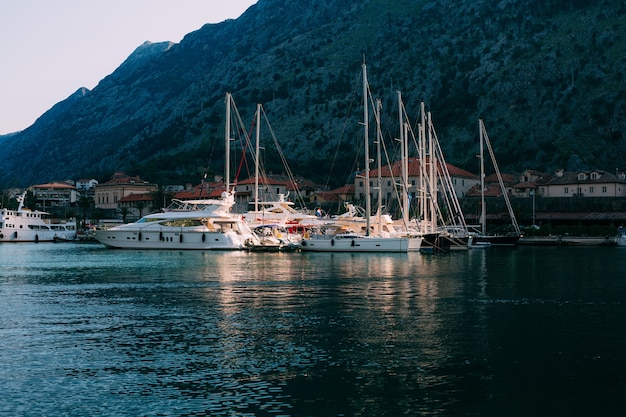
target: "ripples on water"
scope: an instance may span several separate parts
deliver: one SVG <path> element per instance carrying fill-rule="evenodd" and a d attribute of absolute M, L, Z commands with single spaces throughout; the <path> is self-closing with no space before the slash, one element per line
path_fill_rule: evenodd
<path fill-rule="evenodd" d="M 417 254 L 276 254 L 225 252 L 110 251 L 98 245 L 26 244 L 0 246 L 0 366 L 0 414 L 14 416 L 91 415 L 180 416 L 307 416 L 490 415 L 497 416 L 618 415 L 626 409 L 620 399 L 626 387 L 624 358 L 626 249 L 491 248 L 440 256 Z"/>

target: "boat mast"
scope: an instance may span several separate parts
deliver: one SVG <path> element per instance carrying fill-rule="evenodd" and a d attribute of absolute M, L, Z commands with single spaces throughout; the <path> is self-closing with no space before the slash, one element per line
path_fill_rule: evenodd
<path fill-rule="evenodd" d="M 419 148 L 420 170 L 420 183 L 419 190 L 420 216 L 424 226 L 428 225 L 429 230 L 427 231 L 422 230 L 422 232 L 432 232 L 430 225 L 430 218 L 427 211 L 426 190 L 426 151 L 425 146 L 426 130 L 425 109 L 424 102 L 421 102 L 420 107 L 421 118 L 419 126 Z"/>
<path fill-rule="evenodd" d="M 480 143 L 479 147 L 480 171 L 481 203 L 481 212 L 479 220 L 481 227 L 481 233 L 486 236 L 486 217 L 485 194 L 485 183 L 484 160 L 484 139 L 483 132 L 482 121 L 483 120 L 479 119 L 479 139 Z"/>
<path fill-rule="evenodd" d="M 363 119 L 364 131 L 364 141 L 365 167 L 364 165 L 365 173 L 365 188 L 366 210 L 366 230 L 365 235 L 370 236 L 371 199 L 370 195 L 369 172 L 369 136 L 368 132 L 369 128 L 368 117 L 368 86 L 366 65 L 364 60 L 362 65 L 363 75 L 363 113 L 364 121 Z"/>
<path fill-rule="evenodd" d="M 260 120 L 261 104 L 259 103 L 257 104 L 256 123 L 256 133 L 255 156 L 255 177 L 254 210 L 258 212 L 259 192 L 259 168 L 260 132 Z"/>
<path fill-rule="evenodd" d="M 376 114 L 377 136 L 377 166 L 378 174 L 377 178 L 378 186 L 378 203 L 377 212 L 378 234 L 382 234 L 382 175 L 381 171 L 382 167 L 381 158 L 381 152 L 382 134 L 380 126 L 380 117 L 381 113 L 382 103 L 380 99 L 376 99 Z"/>
<path fill-rule="evenodd" d="M 495 171 L 498 179 L 502 194 L 503 194 L 511 220 L 513 228 L 514 228 L 517 235 L 521 235 L 521 231 L 516 219 L 506 188 L 504 185 L 501 173 L 498 166 L 487 132 L 482 119 L 479 119 L 479 124 L 481 136 L 481 155 L 482 153 L 482 145 L 483 139 L 487 146 L 493 165 Z"/>
<path fill-rule="evenodd" d="M 408 127 L 403 118 L 404 107 L 402 101 L 401 91 L 397 91 L 399 114 L 399 118 L 400 138 L 399 138 L 401 149 L 401 168 L 402 186 L 401 205 L 402 217 L 405 228 L 408 230 L 409 211 L 408 194 Z"/>
<path fill-rule="evenodd" d="M 438 179 L 436 173 L 436 165 L 438 160 L 435 154 L 434 135 L 434 129 L 431 112 L 427 112 L 428 133 L 429 173 L 428 177 L 429 179 L 429 210 L 431 214 L 431 221 L 430 230 L 435 230 L 436 226 L 437 218 L 435 214 L 437 212 L 438 204 L 438 196 L 437 187 Z"/>
<path fill-rule="evenodd" d="M 230 132 L 231 124 L 231 113 L 230 115 L 231 107 L 231 102 L 232 100 L 231 93 L 226 93 L 226 111 L 225 134 L 225 176 L 224 180 L 225 184 L 225 190 L 228 194 L 230 191 L 230 151 L 229 153 L 231 130 Z"/>

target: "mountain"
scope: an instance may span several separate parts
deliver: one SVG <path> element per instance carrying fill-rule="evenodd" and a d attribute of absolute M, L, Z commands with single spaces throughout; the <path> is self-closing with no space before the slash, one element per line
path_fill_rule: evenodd
<path fill-rule="evenodd" d="M 318 180 L 340 183 L 359 166 L 354 152 L 359 143 L 361 63 L 365 56 L 372 93 L 382 99 L 387 141 L 391 144 L 398 132 L 396 90 L 400 90 L 414 126 L 423 100 L 431 114 L 448 162 L 477 173 L 478 118 L 484 119 L 501 168 L 506 171 L 596 168 L 610 170 L 624 167 L 626 120 L 626 4 L 617 0 L 586 1 L 582 0 L 456 0 L 387 0 L 294 2 L 290 0 L 260 0 L 237 19 L 206 25 L 184 37 L 180 43 L 145 43 L 91 91 L 82 88 L 41 116 L 32 126 L 19 133 L 2 137 L 0 186 L 25 185 L 59 179 L 93 176 L 103 179 L 117 169 L 160 183 L 198 182 L 205 171 L 221 174 L 224 163 L 224 94 L 231 91 L 245 123 L 251 122 L 257 101 L 262 103 L 286 158 L 294 173 Z M 269 150 L 265 157 L 273 170 L 280 170 L 280 160 Z"/>

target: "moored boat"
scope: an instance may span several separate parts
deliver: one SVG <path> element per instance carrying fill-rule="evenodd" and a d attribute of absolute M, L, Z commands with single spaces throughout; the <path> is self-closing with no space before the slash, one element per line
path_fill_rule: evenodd
<path fill-rule="evenodd" d="M 255 251 L 297 251 L 301 248 L 302 235 L 298 233 L 292 233 L 284 226 L 277 224 L 264 224 L 254 228 L 253 231 L 258 237 L 259 241 L 250 246 L 250 250 Z"/>
<path fill-rule="evenodd" d="M 376 236 L 367 236 L 355 233 L 340 233 L 335 235 L 319 234 L 315 234 L 309 237 L 305 237 L 301 243 L 303 251 L 318 252 L 392 252 L 404 253 L 408 252 L 409 246 L 409 238 L 400 238 Z"/>
<path fill-rule="evenodd" d="M 184 201 L 175 199 L 169 207 L 160 213 L 146 215 L 136 222 L 118 226 L 105 230 L 96 230 L 95 235 L 96 240 L 110 248 L 139 249 L 217 250 L 242 250 L 259 243 L 259 239 L 242 219 L 239 215 L 232 214 L 230 210 L 234 203 L 234 194 L 224 192 L 221 199 L 197 200 Z"/>
<path fill-rule="evenodd" d="M 370 162 L 369 153 L 369 120 L 368 107 L 369 91 L 367 79 L 366 66 L 363 62 L 363 100 L 364 156 L 365 212 L 364 216 L 355 216 L 351 213 L 345 216 L 340 216 L 327 226 L 335 228 L 331 235 L 327 234 L 315 234 L 303 237 L 302 244 L 302 251 L 335 252 L 408 252 L 409 248 L 409 237 L 405 235 L 399 236 L 382 231 L 383 224 L 380 206 L 376 215 L 372 216 L 371 204 L 369 166 Z M 421 244 L 421 237 L 415 237 L 411 245 L 417 252 Z M 345 228 L 354 227 L 355 223 L 359 225 L 359 231 L 344 232 Z"/>
<path fill-rule="evenodd" d="M 34 211 L 24 207 L 26 192 L 16 198 L 19 204 L 17 210 L 12 210 L 4 208 L 0 209 L 0 242 L 37 242 L 70 241 L 76 238 L 77 229 L 75 218 L 68 221 L 56 221 L 50 218 L 50 213 L 37 210 Z"/>

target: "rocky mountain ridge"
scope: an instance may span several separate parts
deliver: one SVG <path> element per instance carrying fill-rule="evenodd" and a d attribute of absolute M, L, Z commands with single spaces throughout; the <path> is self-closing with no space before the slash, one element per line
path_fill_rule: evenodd
<path fill-rule="evenodd" d="M 198 182 L 206 171 L 219 174 L 223 171 L 224 137 L 224 94 L 231 91 L 246 122 L 252 120 L 256 102 L 262 102 L 293 172 L 306 177 L 339 184 L 360 165 L 355 154 L 360 142 L 360 68 L 364 55 L 368 63 L 370 88 L 383 102 L 386 140 L 392 145 L 398 131 L 396 93 L 400 89 L 412 124 L 416 125 L 421 100 L 431 113 L 448 162 L 477 173 L 477 118 L 484 118 L 502 170 L 510 171 L 599 168 L 607 170 L 624 169 L 625 140 L 626 6 L 617 0 L 604 0 L 591 4 L 582 0 L 454 1 L 367 0 L 358 2 L 320 0 L 313 3 L 284 0 L 261 0 L 238 19 L 203 26 L 176 44 L 167 42 L 141 45 L 116 71 L 102 80 L 93 90 L 81 89 L 46 112 L 27 130 L 0 138 L 2 144 L 0 186 L 26 185 L 58 179 L 86 177 L 105 179 L 115 170 L 124 170 L 158 183 Z M 281 169 L 279 160 L 267 151 L 268 166 L 277 171 Z"/>

